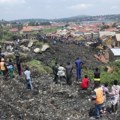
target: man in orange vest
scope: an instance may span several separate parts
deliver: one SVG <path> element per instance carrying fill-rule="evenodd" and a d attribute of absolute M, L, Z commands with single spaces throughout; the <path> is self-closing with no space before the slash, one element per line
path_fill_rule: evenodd
<path fill-rule="evenodd" d="M 92 100 L 95 100 L 95 115 L 96 119 L 99 119 L 100 118 L 100 114 L 102 114 L 103 113 L 102 108 L 102 106 L 104 102 L 104 95 L 103 88 L 99 85 L 101 84 L 97 82 L 96 84 L 95 82 L 95 87 L 94 92 L 92 96 Z"/>

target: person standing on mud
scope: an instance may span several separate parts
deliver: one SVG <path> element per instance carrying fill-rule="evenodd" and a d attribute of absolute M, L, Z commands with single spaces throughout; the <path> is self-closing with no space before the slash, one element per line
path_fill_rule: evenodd
<path fill-rule="evenodd" d="M 58 70 L 57 74 L 61 82 L 63 79 L 66 79 L 65 70 L 65 69 L 62 65 L 61 63 L 59 67 L 58 66 Z"/>
<path fill-rule="evenodd" d="M 16 64 L 19 76 L 23 75 L 22 74 L 21 61 L 20 59 L 19 59 Z"/>
<path fill-rule="evenodd" d="M 116 114 L 117 114 L 118 105 L 119 101 L 120 93 L 120 85 L 118 85 L 118 80 L 114 80 L 111 90 L 111 92 L 109 93 L 111 97 L 111 108 L 113 113 Z"/>
<path fill-rule="evenodd" d="M 8 70 L 10 78 L 12 79 L 13 77 L 14 66 L 12 61 L 13 60 L 9 59 L 8 66 Z"/>
<path fill-rule="evenodd" d="M 104 99 L 104 95 L 103 88 L 99 85 L 101 84 L 97 82 L 96 84 L 95 82 L 95 88 L 92 96 L 92 100 L 95 100 L 95 118 L 98 119 L 100 118 L 101 114 L 103 114 L 102 105 L 103 107 Z"/>
<path fill-rule="evenodd" d="M 100 82 L 100 71 L 98 67 L 96 67 L 94 73 L 94 81 L 96 81 Z"/>
<path fill-rule="evenodd" d="M 15 48 L 14 54 L 16 59 L 16 64 L 19 60 L 19 58 L 20 56 L 18 48 Z"/>
<path fill-rule="evenodd" d="M 71 62 L 67 62 L 66 69 L 66 83 L 69 85 L 73 84 L 72 83 L 71 79 L 73 74 L 72 69 L 73 71 L 73 66 L 69 63 Z"/>
<path fill-rule="evenodd" d="M 76 68 L 76 79 L 77 81 L 81 79 L 81 71 L 83 62 L 79 59 L 81 58 L 77 58 L 75 62 Z"/>
<path fill-rule="evenodd" d="M 82 89 L 83 90 L 87 90 L 89 86 L 89 79 L 87 75 L 86 74 L 82 80 L 82 84 L 81 82 L 80 86 Z"/>
<path fill-rule="evenodd" d="M 6 64 L 4 58 L 1 58 L 0 63 L 0 65 L 1 71 L 3 75 L 3 79 L 6 80 L 7 80 L 7 72 L 8 72 Z"/>
<path fill-rule="evenodd" d="M 57 85 L 58 81 L 58 74 L 57 76 L 58 69 L 58 65 L 56 61 L 55 63 L 56 64 L 52 67 L 53 71 L 54 78 L 53 83 L 54 81 Z"/>
<path fill-rule="evenodd" d="M 26 67 L 26 71 L 25 69 L 24 73 L 26 81 L 27 89 L 33 89 L 32 85 L 31 74 L 31 73 L 28 67 Z"/>

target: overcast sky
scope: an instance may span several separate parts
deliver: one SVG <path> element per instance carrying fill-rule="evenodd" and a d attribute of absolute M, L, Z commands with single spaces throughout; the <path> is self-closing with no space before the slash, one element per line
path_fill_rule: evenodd
<path fill-rule="evenodd" d="M 80 15 L 96 15 L 113 14 L 119 14 L 120 12 L 120 0 L 0 0 L 0 19 L 11 20 L 17 19 L 32 18 L 60 18 L 73 16 Z"/>

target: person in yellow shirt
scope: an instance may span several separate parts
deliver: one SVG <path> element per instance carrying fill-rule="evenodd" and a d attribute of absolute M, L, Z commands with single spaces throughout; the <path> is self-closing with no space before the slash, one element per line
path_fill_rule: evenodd
<path fill-rule="evenodd" d="M 6 67 L 4 58 L 1 58 L 0 64 L 0 68 L 5 80 L 7 79 L 7 74 L 6 76 L 7 72 L 7 67 Z"/>
<path fill-rule="evenodd" d="M 95 115 L 96 119 L 99 119 L 102 113 L 103 113 L 102 108 L 102 106 L 104 102 L 104 95 L 103 88 L 99 85 L 101 84 L 97 82 L 96 84 L 95 82 L 95 88 L 92 96 L 92 100 L 95 100 Z"/>

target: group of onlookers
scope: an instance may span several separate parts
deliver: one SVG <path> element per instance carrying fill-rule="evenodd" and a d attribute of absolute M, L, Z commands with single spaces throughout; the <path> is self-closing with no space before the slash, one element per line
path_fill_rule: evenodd
<path fill-rule="evenodd" d="M 110 85 L 106 82 L 103 84 L 101 84 L 100 73 L 100 71 L 97 67 L 94 72 L 94 83 L 92 83 L 91 82 L 87 75 L 85 75 L 85 76 L 82 80 L 80 84 L 80 86 L 82 89 L 83 90 L 88 90 L 89 87 L 91 87 L 91 83 L 92 84 L 91 99 L 88 100 L 93 101 L 95 101 L 95 112 L 94 116 L 97 120 L 98 119 L 103 115 L 101 114 L 106 114 L 106 112 L 111 112 L 109 113 L 115 114 L 117 113 L 118 105 L 120 98 L 119 100 L 120 95 L 119 97 L 120 91 L 120 86 L 118 84 L 118 80 L 113 80 L 112 86 L 108 86 Z M 112 105 L 110 107 L 109 105 L 109 110 L 106 108 L 108 107 L 106 103 L 107 103 L 110 102 L 108 103 Z"/>
<path fill-rule="evenodd" d="M 111 105 L 108 112 L 116 114 L 117 112 L 118 105 L 119 101 L 120 87 L 118 84 L 118 80 L 114 80 L 112 86 L 109 86 L 109 84 L 107 82 L 103 84 L 101 84 L 101 77 L 100 79 L 101 73 L 98 67 L 97 67 L 93 73 L 94 77 L 94 80 L 91 80 L 86 74 L 82 79 L 81 75 L 82 65 L 84 64 L 78 57 L 75 62 L 76 70 L 76 81 L 78 81 L 80 85 L 81 90 L 85 90 L 87 91 L 91 90 L 91 99 L 88 100 L 93 101 L 95 101 L 95 111 L 94 118 L 98 119 L 103 115 L 101 114 L 106 114 L 106 113 L 108 110 L 106 104 L 108 101 Z M 56 82 L 57 84 L 59 79 L 61 81 L 63 79 L 67 81 L 65 82 L 69 85 L 73 84 L 72 83 L 72 81 L 73 71 L 72 73 L 73 67 L 70 63 L 71 62 L 67 62 L 66 66 L 64 68 L 62 64 L 58 65 L 58 63 L 56 62 L 54 67 L 53 68 L 54 80 L 55 84 Z M 89 89 L 90 88 L 92 89 Z"/>
<path fill-rule="evenodd" d="M 91 99 L 89 100 L 94 100 L 95 102 L 95 117 L 96 119 L 100 118 L 102 114 L 106 113 L 107 110 L 106 105 L 107 100 L 108 102 L 107 95 L 110 99 L 111 107 L 111 112 L 115 114 L 117 111 L 119 100 L 120 87 L 117 80 L 114 80 L 112 85 L 110 89 L 109 88 L 108 83 L 106 83 L 102 85 L 100 83 L 101 79 L 100 78 L 100 71 L 97 67 L 94 72 L 94 82 L 93 84 L 87 75 L 85 75 L 82 79 L 81 74 L 82 70 L 82 66 L 84 63 L 79 59 L 81 58 L 77 58 L 75 61 L 76 71 L 76 81 L 78 81 L 80 85 L 81 90 L 88 90 L 89 87 L 91 87 L 92 89 Z M 16 68 L 15 66 L 12 60 L 10 58 L 7 62 L 5 59 L 4 55 L 1 54 L 1 48 L 0 51 L 0 72 L 3 76 L 4 81 L 5 80 L 8 80 L 8 76 L 11 80 L 14 76 L 14 71 L 16 71 L 15 67 L 16 69 L 17 67 L 17 72 L 21 77 L 22 73 L 21 63 L 19 51 L 16 47 L 15 49 L 14 51 L 15 55 L 16 61 Z M 56 84 L 60 82 L 59 81 L 65 80 L 66 82 L 66 84 L 70 85 L 72 84 L 73 68 L 72 64 L 69 62 L 67 62 L 65 67 L 64 68 L 62 64 L 59 65 L 56 61 L 55 64 L 53 67 L 54 80 L 53 80 Z M 33 89 L 31 77 L 31 73 L 28 67 L 27 66 L 24 72 L 23 72 L 25 76 L 26 81 L 26 85 L 28 89 Z M 92 88 L 91 85 L 92 84 Z"/>
<path fill-rule="evenodd" d="M 62 81 L 62 79 L 66 79 L 66 83 L 69 85 L 73 84 L 72 83 L 71 79 L 73 75 L 73 67 L 71 63 L 69 62 L 67 62 L 65 67 L 64 68 L 62 64 L 60 64 L 60 65 L 56 62 L 54 66 L 53 67 L 54 81 L 56 83 L 58 83 L 58 80 Z M 81 58 L 77 58 L 75 62 L 76 68 L 76 81 L 79 81 L 81 78 L 81 71 L 83 63 L 80 59 Z"/>
<path fill-rule="evenodd" d="M 28 89 L 33 89 L 32 85 L 31 74 L 31 73 L 28 67 L 25 68 L 25 71 L 23 70 L 22 69 L 20 57 L 19 49 L 16 47 L 14 51 L 15 59 L 15 65 L 14 62 L 13 63 L 12 59 L 9 59 L 4 56 L 4 54 L 2 54 L 1 49 L 0 47 L 0 73 L 3 77 L 4 80 L 8 80 L 14 78 L 14 74 L 15 72 L 18 73 L 19 76 L 22 76 L 22 73 L 24 73 L 26 81 L 26 85 Z"/>

